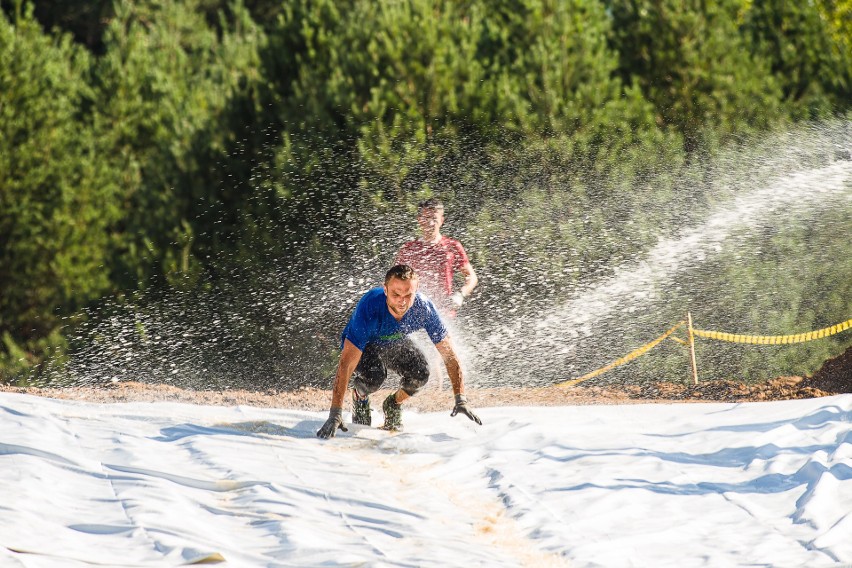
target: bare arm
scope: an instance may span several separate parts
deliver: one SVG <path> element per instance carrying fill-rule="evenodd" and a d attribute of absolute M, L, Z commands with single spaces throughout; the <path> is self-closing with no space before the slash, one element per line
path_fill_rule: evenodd
<path fill-rule="evenodd" d="M 362 351 L 347 339 L 345 338 L 336 374 L 332 395 L 331 408 L 342 408 L 349 381 L 362 355 Z"/>
<path fill-rule="evenodd" d="M 396 254 L 394 261 L 394 265 L 403 264 L 409 264 L 406 261 L 406 252 L 409 243 L 404 243 L 399 249 Z"/>
<path fill-rule="evenodd" d="M 455 397 L 455 405 L 450 417 L 462 414 L 466 416 L 477 424 L 482 425 L 481 419 L 476 415 L 468 404 L 467 398 L 464 394 L 464 386 L 463 373 L 457 356 L 450 340 L 449 336 L 442 341 L 435 345 L 443 359 L 452 383 Z"/>
<path fill-rule="evenodd" d="M 453 390 L 456 395 L 464 393 L 464 383 L 463 374 L 458 357 L 455 351 L 449 336 L 435 345 L 442 358 L 445 365 L 452 384 Z"/>
<path fill-rule="evenodd" d="M 465 280 L 461 290 L 462 295 L 466 298 L 470 296 L 478 284 L 478 278 L 471 264 L 469 262 L 461 267 L 460 271 L 464 276 Z"/>

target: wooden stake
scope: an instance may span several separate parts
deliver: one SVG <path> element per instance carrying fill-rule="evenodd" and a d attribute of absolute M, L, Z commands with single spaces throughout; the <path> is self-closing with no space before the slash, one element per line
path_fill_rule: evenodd
<path fill-rule="evenodd" d="M 690 351 L 691 363 L 694 384 L 698 386 L 698 380 L 697 367 L 694 343 L 693 325 L 692 322 L 691 313 L 688 311 L 687 316 L 688 330 L 687 328 L 688 342 Z"/>

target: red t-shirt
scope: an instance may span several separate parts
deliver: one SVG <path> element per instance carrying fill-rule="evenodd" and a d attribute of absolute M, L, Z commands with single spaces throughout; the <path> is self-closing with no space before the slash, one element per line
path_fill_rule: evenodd
<path fill-rule="evenodd" d="M 442 235 L 441 240 L 437 244 L 428 243 L 418 240 L 409 241 L 403 245 L 397 255 L 395 264 L 406 264 L 412 267 L 419 276 L 422 290 L 434 300 L 443 303 L 453 294 L 453 276 L 455 271 L 459 270 L 469 262 L 467 254 L 459 241 Z"/>

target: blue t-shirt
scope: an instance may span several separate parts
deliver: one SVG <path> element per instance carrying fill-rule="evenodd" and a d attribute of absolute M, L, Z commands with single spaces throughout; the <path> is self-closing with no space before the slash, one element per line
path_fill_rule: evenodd
<path fill-rule="evenodd" d="M 343 331 L 341 338 L 341 349 L 346 338 L 362 352 L 368 343 L 386 345 L 400 340 L 423 328 L 435 345 L 447 337 L 448 332 L 433 302 L 417 292 L 413 304 L 398 322 L 389 311 L 383 287 L 378 287 L 370 290 L 362 296 Z"/>

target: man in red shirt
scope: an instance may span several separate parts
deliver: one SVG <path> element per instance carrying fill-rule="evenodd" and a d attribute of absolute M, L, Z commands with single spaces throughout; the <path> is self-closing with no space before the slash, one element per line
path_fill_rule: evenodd
<path fill-rule="evenodd" d="M 404 243 L 397 254 L 395 264 L 405 264 L 411 266 L 420 276 L 421 290 L 432 299 L 440 310 L 447 315 L 454 316 L 457 309 L 472 292 L 478 283 L 478 279 L 463 247 L 459 241 L 442 235 L 440 231 L 444 221 L 444 206 L 436 197 L 419 203 L 417 221 L 423 235 L 418 239 Z M 464 278 L 464 282 L 458 290 L 454 291 L 453 279 L 456 272 L 460 272 Z"/>

